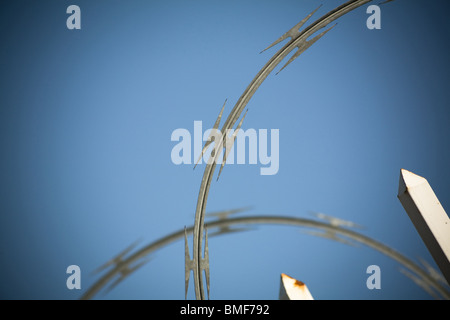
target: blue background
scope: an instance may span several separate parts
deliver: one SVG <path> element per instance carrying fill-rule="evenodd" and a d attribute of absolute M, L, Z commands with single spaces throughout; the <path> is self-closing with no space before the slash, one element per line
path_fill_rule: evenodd
<path fill-rule="evenodd" d="M 204 129 L 212 126 L 223 102 L 227 98 L 226 116 L 248 84 L 279 47 L 258 53 L 317 7 L 317 0 L 273 1 L 17 1 L 0 4 L 0 299 L 77 299 L 100 277 L 90 273 L 139 238 L 141 246 L 192 224 L 204 165 L 173 165 L 169 154 L 176 143 L 170 140 L 171 132 L 179 127 L 193 131 L 194 120 L 203 120 Z M 388 245 L 415 261 L 420 257 L 436 266 L 396 196 L 401 167 L 427 178 L 448 213 L 450 206 L 450 111 L 450 84 L 448 1 L 395 1 L 381 6 L 382 30 L 369 30 L 366 26 L 366 4 L 339 19 L 337 26 L 279 74 L 271 74 L 252 98 L 243 128 L 280 129 L 280 162 L 277 176 L 260 176 L 260 165 L 226 165 L 219 181 L 212 184 L 207 209 L 213 211 L 251 206 L 248 214 L 289 215 L 314 219 L 308 211 L 318 211 L 366 226 L 362 233 Z M 400 264 L 364 245 L 356 248 L 299 232 L 298 227 L 260 226 L 253 231 L 210 238 L 211 299 L 278 299 L 279 275 L 283 272 L 305 282 L 316 299 L 428 299 L 432 297 L 399 272 Z M 95 296 L 102 299 L 184 299 L 184 243 L 179 241 L 153 254 L 153 259 L 111 291 Z M 66 29 L 66 8 L 73 3 L 81 7 L 81 30 Z M 81 266 L 81 290 L 66 289 L 66 267 L 73 264 Z M 381 290 L 366 289 L 366 268 L 373 263 L 381 267 Z M 332 0 L 325 2 L 312 21 L 344 2 Z M 192 280 L 187 298 L 194 298 Z"/>

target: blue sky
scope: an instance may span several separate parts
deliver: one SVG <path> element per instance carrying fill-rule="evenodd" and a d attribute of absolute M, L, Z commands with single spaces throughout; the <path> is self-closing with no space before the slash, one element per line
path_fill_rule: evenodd
<path fill-rule="evenodd" d="M 179 127 L 193 130 L 194 121 L 202 120 L 204 128 L 212 127 L 226 97 L 226 116 L 252 79 L 279 47 L 259 53 L 318 6 L 316 1 L 134 1 L 13 1 L 0 9 L 1 60 L 0 85 L 0 298 L 5 299 L 77 299 L 100 277 L 90 273 L 139 238 L 141 246 L 192 224 L 204 166 L 176 165 L 171 162 L 172 132 Z M 243 129 L 280 129 L 279 172 L 272 176 L 260 176 L 260 165 L 226 165 L 218 182 L 213 181 L 206 211 L 214 211 L 252 206 L 245 214 L 285 215 L 315 219 L 309 212 L 318 211 L 366 226 L 361 233 L 390 246 L 416 262 L 419 256 L 436 266 L 396 196 L 401 167 L 426 177 L 448 213 L 450 206 L 450 109 L 450 64 L 447 51 L 450 34 L 447 15 L 448 1 L 398 0 L 381 6 L 381 30 L 366 29 L 366 5 L 338 19 L 338 25 L 279 74 L 271 73 L 249 102 Z M 428 299 L 432 297 L 399 272 L 400 264 L 369 248 L 348 246 L 299 232 L 298 228 L 282 226 L 259 226 L 253 231 L 210 238 L 211 299 L 278 299 L 280 272 L 305 282 L 316 299 Z M 151 255 L 153 259 L 110 292 L 95 297 L 103 299 L 184 299 L 184 243 L 179 241 Z M 66 267 L 73 264 L 81 266 L 81 290 L 66 289 Z M 66 7 L 76 3 L 81 9 L 81 30 L 66 29 Z M 381 268 L 381 290 L 366 289 L 366 267 L 375 264 Z M 326 0 L 311 22 L 344 1 Z M 187 298 L 194 298 L 192 284 Z"/>

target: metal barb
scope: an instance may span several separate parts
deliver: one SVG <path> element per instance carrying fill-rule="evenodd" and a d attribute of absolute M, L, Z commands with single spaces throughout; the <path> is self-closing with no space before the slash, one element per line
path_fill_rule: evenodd
<path fill-rule="evenodd" d="M 152 259 L 150 258 L 146 258 L 146 259 L 135 265 L 136 266 L 129 268 L 131 267 L 127 266 L 120 270 L 120 275 L 118 279 L 111 284 L 108 288 L 106 292 L 108 292 L 112 290 L 114 288 L 121 282 L 138 269 L 145 265 L 147 263 Z"/>
<path fill-rule="evenodd" d="M 253 207 L 251 206 L 247 206 L 249 207 L 244 207 L 235 209 L 227 210 L 223 210 L 215 212 L 210 212 L 205 215 L 208 217 L 217 217 L 218 220 L 225 220 L 231 215 L 239 213 L 245 211 L 249 210 Z"/>
<path fill-rule="evenodd" d="M 439 300 L 440 300 L 440 298 L 433 290 L 429 284 L 424 281 L 421 277 L 415 275 L 407 270 L 403 268 L 399 268 L 400 273 L 401 273 L 413 281 L 416 285 L 420 287 L 426 292 L 431 295 L 434 299 Z"/>
<path fill-rule="evenodd" d="M 205 144 L 199 157 L 194 166 L 194 170 L 195 168 L 206 151 L 208 146 L 212 143 L 212 139 L 214 131 L 218 129 L 222 116 L 227 100 L 226 98 L 225 101 L 220 112 L 218 116 L 211 132 Z M 217 146 L 213 147 L 216 148 L 216 147 Z"/>
<path fill-rule="evenodd" d="M 324 214 L 325 213 L 317 212 L 312 212 L 311 210 L 310 214 L 311 214 L 322 220 L 324 220 L 328 222 L 332 225 L 338 227 L 344 227 L 361 229 L 365 229 L 365 227 L 358 224 L 354 222 L 347 220 Z"/>
<path fill-rule="evenodd" d="M 278 74 L 287 66 L 298 57 L 318 40 L 322 37 L 329 31 L 337 25 L 338 24 L 334 24 L 334 25 L 319 34 L 312 39 L 308 41 L 304 40 L 297 45 L 297 50 L 295 53 L 288 61 L 276 74 Z"/>
<path fill-rule="evenodd" d="M 446 280 L 445 278 L 440 271 L 439 271 L 431 266 L 427 261 L 422 258 L 419 257 L 419 260 L 422 265 L 426 268 L 426 270 L 431 277 L 442 284 L 447 285 L 448 285 Z"/>
<path fill-rule="evenodd" d="M 125 256 L 137 246 L 137 244 L 142 240 L 138 239 L 129 246 L 124 250 L 101 266 L 94 270 L 93 273 L 94 274 L 98 273 L 106 269 L 111 266 L 118 266 L 122 264 Z"/>
<path fill-rule="evenodd" d="M 301 231 L 302 233 L 307 234 L 313 236 L 320 237 L 331 240 L 351 246 L 356 247 L 357 247 L 357 244 L 342 237 L 337 234 L 336 232 L 327 230 L 328 231 Z"/>
<path fill-rule="evenodd" d="M 229 210 L 224 210 L 216 212 L 211 212 L 206 214 L 207 217 L 216 217 L 218 221 L 224 221 L 228 219 L 230 215 L 236 214 L 250 209 L 253 207 L 248 206 L 250 207 L 245 207 Z M 220 229 L 210 234 L 209 236 L 212 237 L 225 234 L 254 230 L 254 228 L 244 227 L 238 227 L 230 228 L 229 224 L 224 226 L 218 228 Z"/>
<path fill-rule="evenodd" d="M 300 34 L 299 30 L 309 19 L 322 5 L 321 5 L 313 11 L 306 17 L 298 23 L 269 46 L 260 52 L 261 53 L 262 53 L 286 39 L 290 37 L 292 39 L 291 40 L 295 38 Z"/>
<path fill-rule="evenodd" d="M 247 109 L 242 118 L 236 129 L 233 133 L 231 137 L 229 139 L 225 134 L 224 138 L 226 142 L 225 143 L 225 150 L 223 153 L 223 159 L 216 182 L 217 181 L 218 181 L 223 168 L 226 162 L 226 160 L 233 146 L 244 119 L 247 113 L 248 109 Z"/>
<path fill-rule="evenodd" d="M 187 231 L 186 226 L 184 230 L 185 236 L 185 299 L 187 299 L 187 295 L 189 284 L 190 275 L 191 269 L 194 273 L 194 279 L 198 276 L 195 272 L 195 260 L 190 258 L 189 249 L 187 238 Z M 210 294 L 210 278 L 209 259 L 208 236 L 207 229 L 205 226 L 205 242 L 204 257 L 200 259 L 199 270 L 200 268 L 200 277 L 202 269 L 204 271 L 207 287 L 208 301 Z M 202 290 L 203 292 L 203 287 Z"/>
<path fill-rule="evenodd" d="M 187 238 L 187 232 L 186 227 L 184 228 L 185 234 L 185 301 L 187 298 L 188 287 L 189 285 L 190 271 L 193 270 L 193 262 L 190 258 L 188 243 Z"/>

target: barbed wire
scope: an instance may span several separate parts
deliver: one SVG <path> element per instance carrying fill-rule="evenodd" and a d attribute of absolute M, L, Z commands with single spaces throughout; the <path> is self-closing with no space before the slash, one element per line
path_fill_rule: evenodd
<path fill-rule="evenodd" d="M 373 249 L 396 261 L 416 275 L 421 280 L 423 289 L 430 293 L 428 289 L 432 289 L 436 292 L 444 299 L 450 299 L 450 291 L 443 285 L 431 274 L 422 268 L 416 263 L 400 253 L 396 250 L 382 243 L 360 233 L 329 222 L 324 222 L 311 219 L 288 216 L 282 216 L 256 215 L 231 218 L 226 217 L 207 222 L 207 227 L 210 231 L 218 228 L 216 235 L 222 235 L 236 232 L 236 228 L 229 228 L 232 226 L 245 227 L 257 225 L 284 225 L 298 227 L 318 229 L 322 231 L 333 233 L 337 235 L 343 236 Z M 120 259 L 115 258 L 109 261 L 115 261 L 114 263 L 110 263 L 111 269 L 96 282 L 82 295 L 81 299 L 91 299 L 109 283 L 119 276 L 112 284 L 112 288 L 124 279 L 123 274 L 124 270 L 131 271 L 125 274 L 127 276 L 137 270 L 136 266 L 141 266 L 149 261 L 148 256 L 152 253 L 163 248 L 168 245 L 185 237 L 185 232 L 189 234 L 193 233 L 194 226 L 179 230 L 152 242 L 125 258 L 124 255 L 119 254 Z M 330 238 L 330 239 L 338 242 L 340 238 Z"/>

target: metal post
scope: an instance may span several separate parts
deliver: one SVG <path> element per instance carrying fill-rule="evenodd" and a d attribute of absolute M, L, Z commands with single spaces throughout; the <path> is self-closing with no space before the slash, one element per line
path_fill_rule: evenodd
<path fill-rule="evenodd" d="M 398 195 L 399 199 L 418 232 L 447 281 L 450 285 L 450 220 L 431 187 L 426 179 L 411 172 L 401 168 Z"/>
<path fill-rule="evenodd" d="M 281 276 L 280 287 L 279 300 L 314 300 L 310 292 L 307 287 L 304 283 L 293 278 L 287 275 L 282 273 Z"/>

